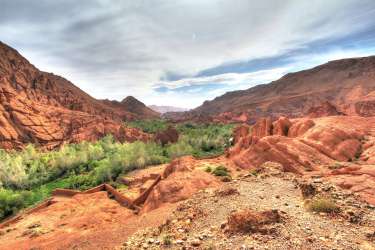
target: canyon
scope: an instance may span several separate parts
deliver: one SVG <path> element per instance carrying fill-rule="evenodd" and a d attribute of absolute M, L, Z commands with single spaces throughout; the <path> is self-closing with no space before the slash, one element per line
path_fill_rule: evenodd
<path fill-rule="evenodd" d="M 176 109 L 168 107 L 155 111 L 132 96 L 127 97 L 121 101 L 99 100 L 90 96 L 64 78 L 38 70 L 15 50 L 0 42 L 0 147 L 7 150 L 21 150 L 30 143 L 43 150 L 58 149 L 64 145 L 87 141 L 94 142 L 109 134 L 113 135 L 114 143 L 142 141 L 153 145 L 160 154 L 148 161 L 164 163 L 145 166 L 145 158 L 132 159 L 142 167 L 127 166 L 131 171 L 124 174 L 117 168 L 115 178 L 109 177 L 109 181 L 87 190 L 55 188 L 49 198 L 6 219 L 0 225 L 0 249 L 229 249 L 334 249 L 375 249 L 375 56 L 332 61 L 308 70 L 288 74 L 276 81 L 244 90 L 227 93 L 190 111 L 163 113 L 166 128 L 148 134 L 140 128 L 127 126 L 124 122 L 159 119 L 164 111 Z M 230 143 L 223 142 L 224 154 L 200 156 L 177 154 L 165 161 L 169 149 L 192 148 L 191 144 L 177 144 L 181 140 L 189 141 L 188 134 L 179 134 L 196 123 L 203 127 L 211 124 L 232 123 L 233 127 Z M 97 166 L 100 159 L 96 159 L 91 163 L 80 163 L 79 168 L 100 168 L 106 177 L 111 174 L 104 171 L 110 161 L 105 160 L 103 165 Z M 201 146 L 208 152 L 213 146 L 203 141 Z M 111 152 L 110 144 L 102 144 Z M 220 132 L 218 128 L 213 128 L 216 134 Z M 83 177 L 90 175 L 84 171 Z"/>

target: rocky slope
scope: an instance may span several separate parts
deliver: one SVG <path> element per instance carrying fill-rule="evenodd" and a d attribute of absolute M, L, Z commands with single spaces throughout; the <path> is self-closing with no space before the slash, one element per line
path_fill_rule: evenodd
<path fill-rule="evenodd" d="M 111 133 L 118 139 L 125 140 L 145 139 L 147 136 L 134 129 L 124 128 L 121 123 L 123 120 L 134 119 L 140 116 L 125 109 L 108 105 L 104 102 L 93 98 L 65 79 L 50 73 L 42 72 L 32 65 L 15 50 L 0 42 L 0 148 L 21 148 L 25 143 L 32 143 L 51 148 L 67 142 L 78 142 L 82 140 L 94 140 L 104 135 Z"/>
<path fill-rule="evenodd" d="M 30 214 L 26 214 L 11 224 L 0 228 L 0 249 L 149 249 L 285 249 L 371 249 L 375 248 L 375 207 L 363 202 L 355 195 L 326 180 L 285 173 L 280 164 L 267 162 L 259 172 L 250 172 L 243 169 L 237 169 L 227 158 L 196 160 L 191 157 L 185 157 L 169 164 L 136 171 L 123 178 L 129 187 L 117 190 L 128 196 L 137 196 L 149 188 L 157 176 L 162 176 L 161 180 L 157 183 L 137 210 L 132 210 L 120 204 L 103 191 L 82 193 L 71 196 L 54 196 L 50 205 L 42 208 Z M 225 164 L 230 171 L 233 180 L 228 182 L 205 171 L 206 166 Z M 314 211 L 309 208 L 311 202 L 322 198 L 332 200 L 335 211 Z"/>
<path fill-rule="evenodd" d="M 200 116 L 210 116 L 219 118 L 225 114 L 227 119 L 233 117 L 237 119 L 241 116 L 245 116 L 247 120 L 254 121 L 260 117 L 268 116 L 277 117 L 281 116 L 296 117 L 300 117 L 308 114 L 310 109 L 320 106 L 324 103 L 328 102 L 337 109 L 338 112 L 348 115 L 375 116 L 375 56 L 368 57 L 338 60 L 329 62 L 311 69 L 285 75 L 280 79 L 267 84 L 256 86 L 247 90 L 230 92 L 218 97 L 211 101 L 206 101 L 199 107 L 187 113 L 175 113 L 169 114 L 169 118 L 180 120 L 196 118 Z"/>

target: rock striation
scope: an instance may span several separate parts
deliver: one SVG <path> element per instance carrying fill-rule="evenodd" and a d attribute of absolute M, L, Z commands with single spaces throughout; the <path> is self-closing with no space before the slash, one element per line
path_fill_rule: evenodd
<path fill-rule="evenodd" d="M 374 169 L 375 135 L 374 124 L 375 118 L 340 116 L 330 116 L 313 119 L 303 118 L 289 120 L 283 116 L 273 123 L 268 119 L 260 119 L 250 130 L 246 124 L 239 127 L 234 131 L 235 145 L 227 153 L 227 157 L 233 160 L 236 165 L 244 169 L 257 169 L 267 162 L 276 162 L 281 164 L 284 171 L 291 172 L 301 175 L 309 175 L 316 174 L 324 176 L 343 187 L 348 188 L 360 193 L 367 201 L 374 202 L 375 189 L 373 184 L 375 180 Z"/>
<path fill-rule="evenodd" d="M 40 71 L 23 57 L 15 50 L 0 42 L 0 147 L 7 149 L 21 148 L 28 142 L 48 148 L 54 148 L 64 143 L 79 142 L 83 140 L 94 140 L 111 133 L 117 140 L 146 140 L 149 136 L 134 129 L 125 128 L 122 124 L 123 120 L 135 119 L 143 114 L 132 113 L 124 108 L 116 107 L 106 104 L 106 102 L 94 99 L 67 80 L 53 74 Z"/>

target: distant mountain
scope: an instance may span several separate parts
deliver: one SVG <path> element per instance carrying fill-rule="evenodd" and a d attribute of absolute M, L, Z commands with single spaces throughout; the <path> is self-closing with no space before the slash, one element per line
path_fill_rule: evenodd
<path fill-rule="evenodd" d="M 109 105 L 104 101 L 93 98 L 64 78 L 53 74 L 40 71 L 12 48 L 0 42 L 0 148 L 19 148 L 28 143 L 33 143 L 52 148 L 67 142 L 78 142 L 84 140 L 95 140 L 107 134 L 111 134 L 119 140 L 132 140 L 145 137 L 140 132 L 126 128 L 122 125 L 123 120 L 140 119 L 152 113 L 153 117 L 156 113 L 145 107 L 145 112 L 137 113 L 140 109 L 133 106 L 142 106 L 134 100 L 118 104 Z"/>
<path fill-rule="evenodd" d="M 189 110 L 187 109 L 178 107 L 170 106 L 161 106 L 155 105 L 152 105 L 148 106 L 148 107 L 157 112 L 163 114 L 169 112 L 184 112 Z"/>
<path fill-rule="evenodd" d="M 210 101 L 207 101 L 197 108 L 189 112 L 169 114 L 169 118 L 179 120 L 211 117 L 213 119 L 223 117 L 226 119 L 233 117 L 246 116 L 248 120 L 254 120 L 259 117 L 268 116 L 278 117 L 279 116 L 298 117 L 306 115 L 315 107 L 319 107 L 323 104 L 328 102 L 341 114 L 365 116 L 375 116 L 375 56 L 369 57 L 335 60 L 308 70 L 288 74 L 279 79 L 268 84 L 259 85 L 246 90 L 229 92 Z"/>
<path fill-rule="evenodd" d="M 125 98 L 120 102 L 116 101 L 104 100 L 102 100 L 102 102 L 111 107 L 117 110 L 119 110 L 119 112 L 123 111 L 128 112 L 133 114 L 133 119 L 151 119 L 160 117 L 160 114 L 157 112 L 148 107 L 143 103 L 134 97 L 133 96 L 129 96 Z"/>

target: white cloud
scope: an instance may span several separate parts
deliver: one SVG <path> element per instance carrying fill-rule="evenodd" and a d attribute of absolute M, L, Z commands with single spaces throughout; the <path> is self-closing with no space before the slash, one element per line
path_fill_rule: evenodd
<path fill-rule="evenodd" d="M 186 98 L 173 92 L 164 94 L 155 93 L 152 88 L 155 83 L 172 88 L 194 84 L 211 82 L 231 84 L 233 89 L 241 87 L 243 83 L 264 82 L 279 77 L 284 69 L 277 69 L 266 72 L 235 74 L 223 74 L 211 77 L 189 78 L 171 82 L 160 82 L 160 78 L 167 72 L 192 76 L 200 71 L 226 63 L 244 61 L 280 55 L 299 48 L 304 48 L 307 44 L 325 39 L 334 39 L 365 30 L 374 24 L 375 4 L 370 0 L 357 1 L 351 0 L 325 0 L 307 1 L 293 0 L 281 1 L 277 0 L 263 1 L 189 0 L 173 1 L 157 0 L 153 1 L 133 0 L 122 1 L 112 0 L 52 1 L 43 1 L 13 0 L 1 4 L 5 14 L 0 17 L 0 32 L 5 42 L 17 48 L 34 64 L 44 70 L 61 74 L 95 97 L 100 98 L 122 99 L 125 95 L 134 95 L 147 103 L 164 104 L 168 105 L 172 102 L 179 106 L 196 105 L 211 97 L 204 93 L 197 97 Z M 317 55 L 317 61 L 324 59 L 324 55 Z"/>
<path fill-rule="evenodd" d="M 279 68 L 275 68 L 267 70 L 262 70 L 254 72 L 246 73 L 228 73 L 202 77 L 186 78 L 174 81 L 162 81 L 154 85 L 155 88 L 164 87 L 170 89 L 176 89 L 182 87 L 198 85 L 207 84 L 219 84 L 234 85 L 255 83 L 258 84 L 268 82 L 279 78 L 285 74 L 289 71 L 289 67 L 283 67 Z"/>

